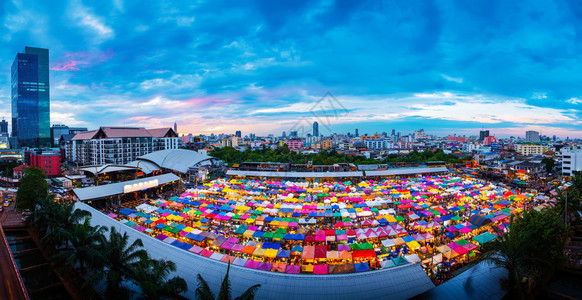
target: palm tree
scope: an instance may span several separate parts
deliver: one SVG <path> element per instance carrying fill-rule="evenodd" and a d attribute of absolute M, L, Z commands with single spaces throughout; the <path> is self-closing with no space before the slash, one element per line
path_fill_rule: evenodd
<path fill-rule="evenodd" d="M 218 298 L 215 297 L 207 282 L 203 278 L 200 274 L 197 275 L 198 279 L 198 286 L 195 292 L 196 299 L 201 300 L 232 300 L 231 287 L 229 279 L 229 275 L 230 263 L 228 265 L 226 274 L 222 282 L 218 296 Z M 233 300 L 250 300 L 254 299 L 256 292 L 260 288 L 261 284 L 256 284 L 247 289 L 243 294 Z"/>
<path fill-rule="evenodd" d="M 58 204 L 52 201 L 53 197 L 50 194 L 45 197 L 38 198 L 36 204 L 36 208 L 33 212 L 32 218 L 27 220 L 31 220 L 39 231 L 39 235 L 44 236 L 48 230 L 52 228 L 49 228 L 54 225 L 51 221 L 56 213 L 58 208 Z"/>
<path fill-rule="evenodd" d="M 122 282 L 130 278 L 135 264 L 139 262 L 143 257 L 147 256 L 147 252 L 143 248 L 143 243 L 139 238 L 130 244 L 128 233 L 119 233 L 116 228 L 112 226 L 110 232 L 109 238 L 104 241 L 99 250 L 99 254 L 93 262 L 93 266 L 96 270 L 93 275 L 89 277 L 87 283 L 93 283 L 105 278 L 106 286 L 106 299 L 120 299 L 129 298 L 129 290 L 122 286 Z"/>
<path fill-rule="evenodd" d="M 573 216 L 576 220 L 580 220 L 580 213 L 582 213 L 582 206 L 580 203 L 580 192 L 581 191 L 572 186 L 572 190 L 567 190 L 563 191 L 557 188 L 557 194 L 556 199 L 558 202 L 556 206 L 556 209 L 560 216 L 565 216 L 567 213 L 568 218 Z"/>
<path fill-rule="evenodd" d="M 73 266 L 78 262 L 80 265 L 81 273 L 84 274 L 86 263 L 99 256 L 99 248 L 105 239 L 104 234 L 108 229 L 104 226 L 91 226 L 90 221 L 90 217 L 86 217 L 84 223 L 75 225 L 73 231 L 68 231 L 63 228 L 58 228 L 54 230 L 61 231 L 58 235 L 62 235 L 66 239 L 66 243 L 72 247 L 71 249 L 68 248 L 56 254 L 52 259 L 69 264 Z"/>
<path fill-rule="evenodd" d="M 508 290 L 509 294 L 520 299 L 526 299 L 526 288 L 523 283 L 527 275 L 525 271 L 528 267 L 535 265 L 541 266 L 545 266 L 547 262 L 528 255 L 534 235 L 533 231 L 520 232 L 510 229 L 514 228 L 513 223 L 513 217 L 510 218 L 509 232 L 503 235 L 501 231 L 497 230 L 500 237 L 490 243 L 487 251 L 482 259 L 493 264 L 497 267 L 505 268 L 508 272 L 508 276 L 507 280 L 503 282 L 503 288 Z"/>
<path fill-rule="evenodd" d="M 176 264 L 172 261 L 151 259 L 149 256 L 145 256 L 134 266 L 132 275 L 133 279 L 140 288 L 143 295 L 138 299 L 155 299 L 166 298 L 177 299 L 181 298 L 180 293 L 187 291 L 188 287 L 186 281 L 182 278 L 178 277 L 174 277 L 168 280 L 171 273 L 176 271 Z"/>
<path fill-rule="evenodd" d="M 90 216 L 89 212 L 83 210 L 75 209 L 73 203 L 66 203 L 62 204 L 53 204 L 56 206 L 54 210 L 50 211 L 48 222 L 49 226 L 47 227 L 50 229 L 43 238 L 45 240 L 58 248 L 65 243 L 66 239 L 65 232 L 71 232 L 76 224 L 78 224 L 86 217 Z M 64 230 L 55 230 L 58 228 L 62 228 Z"/>

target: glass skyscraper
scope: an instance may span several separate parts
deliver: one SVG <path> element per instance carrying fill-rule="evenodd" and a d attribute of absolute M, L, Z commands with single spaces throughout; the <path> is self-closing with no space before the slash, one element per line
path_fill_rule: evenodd
<path fill-rule="evenodd" d="M 17 53 L 11 69 L 12 124 L 12 136 L 17 139 L 18 147 L 36 147 L 47 146 L 51 144 L 50 137 L 50 99 L 49 76 L 49 49 L 26 47 L 24 53 Z"/>

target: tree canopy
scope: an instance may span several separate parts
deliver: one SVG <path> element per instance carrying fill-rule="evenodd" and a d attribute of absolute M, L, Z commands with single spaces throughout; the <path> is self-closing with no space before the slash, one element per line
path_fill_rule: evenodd
<path fill-rule="evenodd" d="M 406 155 L 389 154 L 384 158 L 380 160 L 374 159 L 369 159 L 361 155 L 348 155 L 340 153 L 335 150 L 323 150 L 318 153 L 303 154 L 291 151 L 285 144 L 276 149 L 269 149 L 265 147 L 261 149 L 240 151 L 232 147 L 215 148 L 210 154 L 212 156 L 222 160 L 229 164 L 235 164 L 245 162 L 275 162 L 286 163 L 305 164 L 310 161 L 315 165 L 329 165 L 339 163 L 352 163 L 358 165 L 395 163 L 400 162 L 414 162 L 443 161 L 447 163 L 457 163 L 467 159 L 467 158 L 460 159 L 451 154 L 446 154 L 441 150 L 434 151 L 426 150 L 421 152 L 413 151 Z"/>
<path fill-rule="evenodd" d="M 35 205 L 37 199 L 43 198 L 48 195 L 49 187 L 46 181 L 46 176 L 41 169 L 35 167 L 31 167 L 26 169 L 23 177 L 21 181 L 20 186 L 17 192 L 17 204 L 19 208 L 28 209 L 34 210 Z"/>

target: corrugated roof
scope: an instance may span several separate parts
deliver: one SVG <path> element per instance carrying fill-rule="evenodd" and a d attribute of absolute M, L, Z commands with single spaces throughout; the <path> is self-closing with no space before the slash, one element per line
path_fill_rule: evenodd
<path fill-rule="evenodd" d="M 365 170 L 366 176 L 382 176 L 401 175 L 420 174 L 440 172 L 448 172 L 448 169 L 445 167 L 436 167 L 432 168 L 424 167 L 417 168 L 399 168 L 384 170 L 376 170 L 378 171 Z"/>
<path fill-rule="evenodd" d="M 338 172 L 298 172 L 294 171 L 288 172 L 253 171 L 239 170 L 227 170 L 227 175 L 244 176 L 272 177 L 293 178 L 318 178 L 341 177 L 363 177 L 363 173 L 360 171 Z"/>
<path fill-rule="evenodd" d="M 99 174 L 111 172 L 125 171 L 132 170 L 131 166 L 118 165 L 104 164 L 106 165 L 88 166 L 87 166 L 79 168 L 80 171 L 91 172 L 89 173 L 95 174 Z"/>
<path fill-rule="evenodd" d="M 137 158 L 141 160 L 149 161 L 161 168 L 169 169 L 183 173 L 187 173 L 189 168 L 197 165 L 205 161 L 210 161 L 213 157 L 201 154 L 195 151 L 180 149 L 170 149 L 153 152 Z"/>
<path fill-rule="evenodd" d="M 173 174 L 170 173 L 166 174 L 134 180 L 110 184 L 85 188 L 81 188 L 73 189 L 73 192 L 76 194 L 80 201 L 86 201 L 94 199 L 98 199 L 120 194 L 124 194 L 124 186 L 126 185 L 149 181 L 157 179 L 159 185 L 165 184 L 171 182 L 179 180 L 179 177 Z"/>

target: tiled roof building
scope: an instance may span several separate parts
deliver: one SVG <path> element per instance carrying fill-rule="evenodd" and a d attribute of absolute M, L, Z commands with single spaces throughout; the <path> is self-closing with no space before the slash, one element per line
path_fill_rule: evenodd
<path fill-rule="evenodd" d="M 171 149 L 177 149 L 179 146 L 179 137 L 171 127 L 166 128 L 148 129 L 138 127 L 100 127 L 99 129 L 76 134 L 71 140 L 66 142 L 65 149 L 65 155 L 67 160 L 84 165 L 119 164 L 124 164 L 137 159 L 137 157 L 148 154 L 155 151 Z"/>

